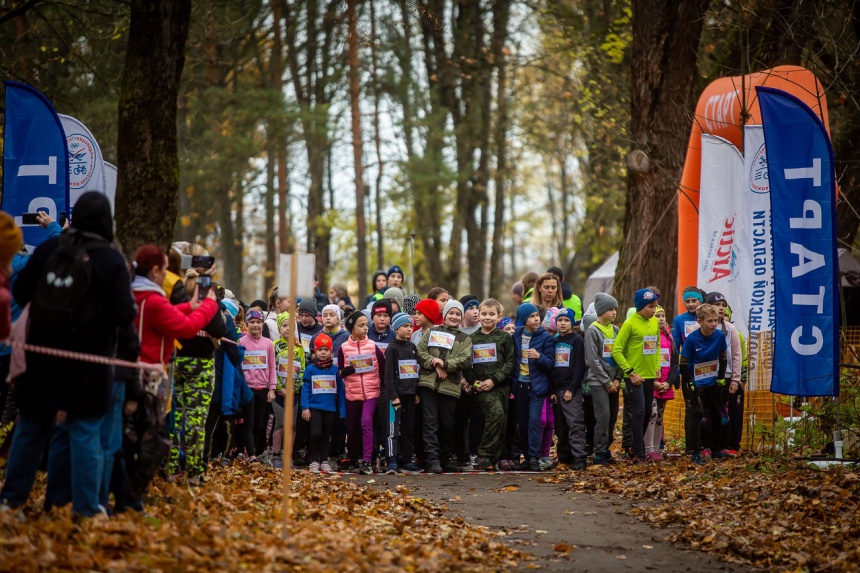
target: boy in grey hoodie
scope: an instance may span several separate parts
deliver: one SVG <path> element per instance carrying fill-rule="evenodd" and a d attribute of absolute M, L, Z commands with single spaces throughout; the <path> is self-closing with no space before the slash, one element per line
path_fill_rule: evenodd
<path fill-rule="evenodd" d="M 619 329 L 613 323 L 617 314 L 617 300 L 606 293 L 597 293 L 594 302 L 595 314 L 586 313 L 582 320 L 582 331 L 584 332 L 586 365 L 588 369 L 587 378 L 594 409 L 595 423 L 594 448 L 594 464 L 607 464 L 612 462 L 609 448 L 613 440 L 613 435 L 619 407 L 619 390 L 622 373 L 611 356 L 612 346 Z"/>

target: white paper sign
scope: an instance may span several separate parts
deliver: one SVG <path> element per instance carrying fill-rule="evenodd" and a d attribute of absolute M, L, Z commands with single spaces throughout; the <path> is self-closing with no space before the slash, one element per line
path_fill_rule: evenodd
<path fill-rule="evenodd" d="M 315 271 L 315 255 L 311 254 L 279 254 L 278 279 L 278 292 L 279 296 L 287 296 L 294 300 L 299 297 L 313 297 L 315 293 L 314 281 Z M 290 292 L 291 288 L 291 269 L 293 256 L 297 259 L 297 285 L 295 293 Z"/>

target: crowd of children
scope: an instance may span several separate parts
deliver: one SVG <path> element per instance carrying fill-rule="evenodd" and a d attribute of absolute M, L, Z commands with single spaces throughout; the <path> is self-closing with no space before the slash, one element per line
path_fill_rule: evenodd
<path fill-rule="evenodd" d="M 513 287 L 514 317 L 507 317 L 500 301 L 467 295 L 457 300 L 437 286 L 424 299 L 404 294 L 402 270 L 394 265 L 361 311 L 333 303 L 318 312 L 315 300 L 301 300 L 296 307 L 297 346 L 293 357 L 286 356 L 288 301 L 274 297 L 264 309 L 252 305 L 238 325 L 244 334 L 238 343 L 245 348 L 242 369 L 254 397 L 243 411 L 250 419 L 239 449 L 246 455 L 281 468 L 280 446 L 285 398 L 295 402 L 293 464 L 317 472 L 453 472 L 473 470 L 549 470 L 561 462 L 574 469 L 614 463 L 621 457 L 634 463 L 663 461 L 663 416 L 667 404 L 680 388 L 686 404 L 686 451 L 693 463 L 736 454 L 741 435 L 733 430 L 742 411 L 741 340 L 727 317 L 728 306 L 723 295 L 688 287 L 682 293 L 686 311 L 669 324 L 656 287 L 637 290 L 627 319 L 617 326 L 618 301 L 606 293 L 598 293 L 583 312 L 583 304 L 554 272 L 527 275 Z M 611 453 L 620 403 L 624 403 L 620 455 Z M 276 322 L 274 346 L 262 336 L 263 325 L 270 314 Z"/>

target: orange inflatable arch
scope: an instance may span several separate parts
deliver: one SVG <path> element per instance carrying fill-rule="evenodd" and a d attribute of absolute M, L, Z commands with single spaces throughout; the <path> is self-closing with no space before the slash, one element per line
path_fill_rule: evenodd
<path fill-rule="evenodd" d="M 796 96 L 818 114 L 829 132 L 827 108 L 823 87 L 811 71 L 798 66 L 780 66 L 752 74 L 721 78 L 708 85 L 698 100 L 688 146 L 678 197 L 678 309 L 683 309 L 682 292 L 684 286 L 697 284 L 700 173 L 701 165 L 701 135 L 707 133 L 724 138 L 743 152 L 743 124 L 761 124 L 761 116 L 755 87 L 764 85 L 783 90 Z M 742 120 L 742 108 L 745 104 L 747 111 L 746 121 Z"/>

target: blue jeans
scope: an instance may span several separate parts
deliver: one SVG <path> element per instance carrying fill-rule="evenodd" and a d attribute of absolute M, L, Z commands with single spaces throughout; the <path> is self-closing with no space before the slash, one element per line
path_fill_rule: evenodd
<path fill-rule="evenodd" d="M 108 508 L 110 487 L 113 467 L 116 453 L 120 451 L 122 445 L 123 411 L 125 399 L 125 382 L 115 381 L 113 385 L 113 394 L 108 413 L 104 416 L 100 430 L 100 442 L 103 458 L 103 468 L 102 479 L 99 490 L 99 502 L 103 507 Z"/>
<path fill-rule="evenodd" d="M 46 508 L 63 506 L 72 501 L 74 513 L 87 517 L 99 514 L 99 497 L 104 465 L 100 434 L 105 415 L 99 417 L 68 419 L 57 426 L 51 441 L 48 463 L 48 476 L 45 503 Z"/>
<path fill-rule="evenodd" d="M 526 461 L 540 458 L 540 450 L 542 437 L 541 416 L 546 397 L 530 397 L 530 383 L 516 382 L 514 386 L 514 393 L 518 427 L 518 434 L 520 438 L 521 448 L 526 457 Z"/>
<path fill-rule="evenodd" d="M 0 494 L 0 499 L 13 508 L 18 508 L 25 504 L 31 492 L 42 457 L 54 427 L 54 415 L 32 415 L 23 410 L 19 414 L 16 424 L 7 467 L 5 483 Z"/>

